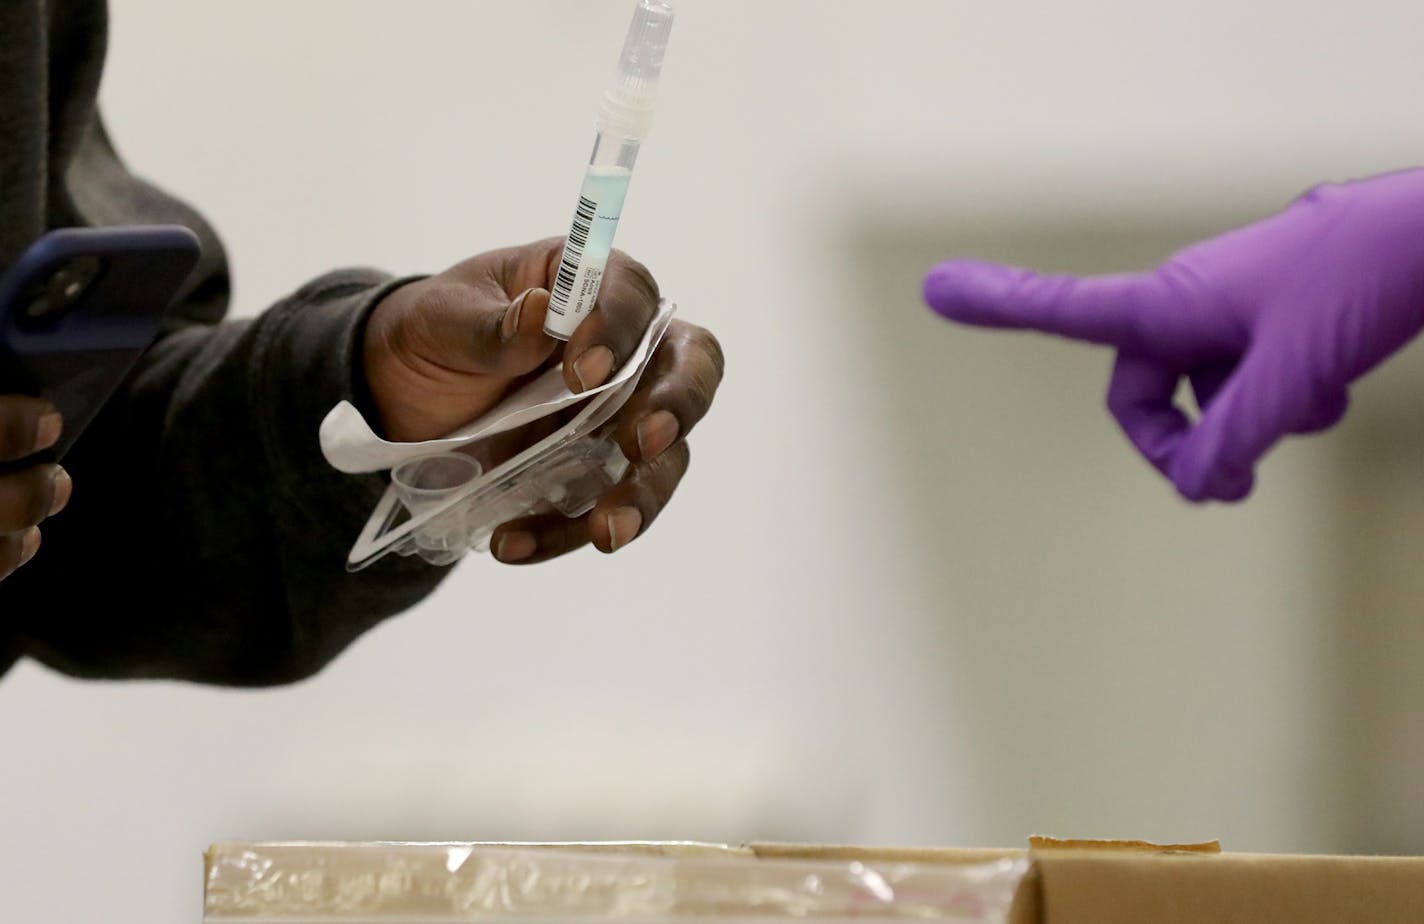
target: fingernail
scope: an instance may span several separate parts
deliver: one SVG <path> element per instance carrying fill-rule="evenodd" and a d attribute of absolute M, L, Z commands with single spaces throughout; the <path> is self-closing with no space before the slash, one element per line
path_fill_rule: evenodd
<path fill-rule="evenodd" d="M 518 335 L 523 308 L 527 299 L 534 290 L 530 288 L 520 295 L 507 310 L 503 320 L 501 333 L 503 340 L 508 341 L 513 339 Z"/>
<path fill-rule="evenodd" d="M 599 387 L 604 384 L 612 373 L 615 360 L 614 354 L 608 347 L 598 346 L 586 351 L 575 363 L 574 370 L 583 391 L 588 391 Z"/>
<path fill-rule="evenodd" d="M 496 550 L 496 558 L 502 562 L 513 563 L 524 561 L 532 557 L 538 551 L 538 543 L 535 536 L 526 532 L 519 531 L 507 533 L 500 538 Z"/>
<path fill-rule="evenodd" d="M 680 425 L 675 415 L 667 411 L 660 411 L 646 417 L 639 425 L 637 431 L 638 444 L 643 461 L 650 461 L 658 457 L 674 444 L 680 431 Z"/>
<path fill-rule="evenodd" d="M 42 451 L 53 447 L 61 437 L 63 428 L 63 418 L 57 410 L 46 413 L 39 418 L 36 436 L 36 451 Z"/>
<path fill-rule="evenodd" d="M 48 516 L 54 516 L 63 510 L 67 505 L 71 497 L 73 484 L 71 477 L 63 468 L 56 468 L 53 478 L 52 502 Z"/>
<path fill-rule="evenodd" d="M 22 551 L 20 562 L 21 567 L 30 562 L 38 552 L 41 544 L 41 534 L 39 529 L 32 527 L 25 534 L 23 538 Z"/>
<path fill-rule="evenodd" d="M 606 521 L 610 537 L 610 551 L 615 553 L 636 539 L 642 528 L 643 520 L 641 512 L 635 508 L 621 508 L 608 516 Z"/>

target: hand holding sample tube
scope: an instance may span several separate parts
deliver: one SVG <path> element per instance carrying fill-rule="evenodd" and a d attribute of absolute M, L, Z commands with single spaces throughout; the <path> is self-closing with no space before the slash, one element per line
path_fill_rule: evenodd
<path fill-rule="evenodd" d="M 562 364 L 566 384 L 576 395 L 602 386 L 633 354 L 659 309 L 659 287 L 649 270 L 611 246 L 640 146 L 647 136 L 673 18 L 672 4 L 666 0 L 640 0 L 613 85 L 605 95 L 598 119 L 598 137 L 570 236 L 476 257 L 439 276 L 398 289 L 376 309 L 365 331 L 364 366 L 374 406 L 388 438 L 409 443 L 439 438 L 488 411 L 521 382 L 553 362 Z M 632 466 L 627 477 L 608 492 L 589 515 L 571 520 L 553 513 L 501 526 L 490 543 L 496 558 L 507 563 L 533 563 L 556 557 L 591 543 L 604 552 L 616 552 L 644 534 L 667 503 L 689 465 L 686 436 L 708 411 L 723 374 L 723 356 L 716 338 L 705 329 L 674 320 L 636 391 L 618 414 L 617 441 Z M 526 445 L 542 435 L 533 424 L 531 432 L 510 434 L 505 440 Z"/>
<path fill-rule="evenodd" d="M 412 443 L 440 438 L 490 410 L 515 388 L 554 364 L 561 365 L 568 387 L 577 394 L 601 385 L 635 353 L 659 308 L 659 285 L 645 267 L 616 250 L 609 257 L 599 310 L 563 345 L 543 333 L 563 240 L 555 239 L 474 257 L 440 275 L 397 288 L 376 307 L 364 331 L 362 362 L 376 420 L 387 439 Z M 616 552 L 644 534 L 672 497 L 690 462 L 686 437 L 709 410 L 723 375 L 723 353 L 714 335 L 699 327 L 674 319 L 635 392 L 615 417 L 618 443 L 631 466 L 627 476 L 604 495 L 590 514 L 571 520 L 554 513 L 503 525 L 490 542 L 493 553 L 504 563 L 530 564 L 559 556 L 591 543 L 603 552 Z M 543 420 L 501 438 L 515 448 L 531 445 L 545 436 Z"/>
<path fill-rule="evenodd" d="M 970 261 L 949 262 L 932 271 L 925 283 L 926 301 L 944 317 L 977 326 L 1035 330 L 1106 345 L 1119 351 L 1107 403 L 1137 449 L 1191 501 L 1240 501 L 1252 493 L 1257 462 L 1283 437 L 1330 429 L 1346 415 L 1350 385 L 1414 338 L 1424 326 L 1424 169 L 1341 185 L 1321 186 L 1273 218 L 1190 248 L 1151 273 L 1093 278 L 1046 277 L 1020 270 Z M 1202 414 L 1195 422 L 1173 402 L 1181 378 L 1191 380 Z"/>

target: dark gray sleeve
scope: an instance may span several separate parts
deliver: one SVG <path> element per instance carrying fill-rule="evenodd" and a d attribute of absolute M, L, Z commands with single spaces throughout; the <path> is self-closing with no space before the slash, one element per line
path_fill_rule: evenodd
<path fill-rule="evenodd" d="M 414 560 L 390 559 L 357 576 L 345 572 L 346 554 L 384 489 L 384 478 L 343 476 L 327 466 L 317 442 L 320 420 L 341 399 L 365 407 L 357 364 L 360 333 L 368 310 L 396 284 L 378 273 L 356 270 L 324 276 L 253 321 L 181 326 L 167 333 L 65 461 L 76 485 L 70 507 L 44 526 L 44 546 L 35 560 L 4 585 L 4 604 L 22 653 L 72 675 L 89 678 L 166 678 L 245 687 L 295 682 L 318 671 L 368 629 L 424 598 L 446 573 Z"/>

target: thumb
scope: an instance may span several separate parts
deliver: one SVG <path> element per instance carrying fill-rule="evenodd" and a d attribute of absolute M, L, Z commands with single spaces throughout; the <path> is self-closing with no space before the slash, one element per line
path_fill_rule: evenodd
<path fill-rule="evenodd" d="M 981 327 L 1032 330 L 1132 351 L 1139 349 L 1143 317 L 1160 314 L 1168 294 L 1155 274 L 1084 277 L 1061 275 L 1040 275 L 1030 271 L 985 262 L 964 260 L 945 263 L 928 273 L 924 286 L 924 299 L 935 312 L 948 319 Z"/>
<path fill-rule="evenodd" d="M 1187 435 L 1170 467 L 1169 475 L 1181 494 L 1191 501 L 1241 501 L 1252 492 L 1257 464 L 1281 439 L 1292 434 L 1315 432 L 1339 422 L 1348 407 L 1348 392 L 1313 379 L 1306 364 L 1289 349 L 1272 348 L 1258 342 L 1206 409 L 1196 427 Z"/>
<path fill-rule="evenodd" d="M 515 378 L 535 371 L 549 358 L 557 344 L 542 331 L 551 293 L 541 288 L 529 289 L 512 300 L 501 297 L 503 292 L 492 287 L 459 285 L 437 288 L 415 303 L 414 329 L 428 331 L 425 342 L 411 345 L 427 361 L 461 373 L 487 375 L 502 378 Z"/>

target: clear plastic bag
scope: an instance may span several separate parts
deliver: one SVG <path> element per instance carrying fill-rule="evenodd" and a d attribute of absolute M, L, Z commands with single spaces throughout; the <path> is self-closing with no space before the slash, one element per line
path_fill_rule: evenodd
<path fill-rule="evenodd" d="M 208 854 L 204 924 L 467 924 L 471 922 L 538 921 L 553 924 L 612 921 L 674 922 L 680 919 L 762 921 L 785 919 L 933 920 L 963 924 L 1006 924 L 1029 863 L 1027 856 L 935 863 L 858 860 L 762 858 L 751 850 L 694 845 L 622 845 L 552 847 L 439 844 L 278 844 L 215 846 Z"/>
<path fill-rule="evenodd" d="M 508 399 L 483 419 L 448 439 L 415 446 L 378 445 L 369 435 L 333 449 L 328 445 L 342 442 L 332 434 L 350 424 L 353 410 L 337 409 L 322 429 L 327 458 L 351 464 L 346 470 L 358 470 L 383 456 L 392 466 L 391 485 L 350 552 L 347 569 L 358 572 L 390 554 L 420 557 L 436 567 L 454 564 L 471 551 L 487 552 L 493 531 L 505 523 L 528 516 L 554 512 L 573 518 L 585 515 L 608 489 L 622 479 L 629 464 L 615 438 L 613 418 L 634 394 L 675 313 L 676 305 L 665 300 L 639 347 L 608 386 L 584 396 L 571 395 L 561 384 L 551 393 L 548 381 L 538 381 Z M 573 416 L 552 434 L 508 459 L 488 458 L 483 452 L 492 442 L 522 426 L 569 413 Z M 562 382 L 558 373 L 544 378 Z"/>

